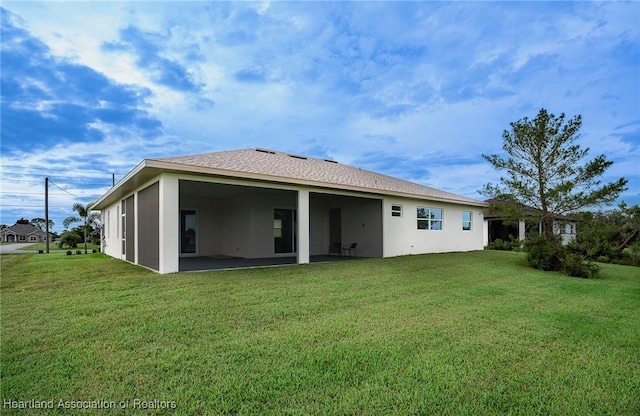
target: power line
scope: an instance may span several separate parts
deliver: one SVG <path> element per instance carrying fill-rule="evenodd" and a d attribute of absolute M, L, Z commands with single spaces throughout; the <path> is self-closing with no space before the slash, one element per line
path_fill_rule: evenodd
<path fill-rule="evenodd" d="M 21 174 L 36 175 L 45 175 L 47 174 L 58 175 L 62 174 L 60 169 L 54 170 L 50 170 L 35 168 L 25 168 L 19 169 L 18 167 L 14 168 L 17 170 L 9 170 L 4 166 L 2 166 L 1 169 L 3 173 L 10 173 L 18 175 Z M 105 176 L 109 175 L 114 172 L 91 171 L 87 171 L 71 169 L 65 169 L 63 174 L 71 173 L 75 174 L 92 175 L 96 175 Z"/>
<path fill-rule="evenodd" d="M 78 199 L 88 199 L 94 197 L 99 197 L 101 194 L 92 194 L 84 197 L 80 197 L 73 194 L 67 191 L 56 184 L 50 181 L 53 185 L 60 189 L 66 193 L 50 193 L 49 196 L 61 196 L 70 195 Z M 0 194 L 3 194 L 11 196 L 24 195 L 42 195 L 42 192 L 24 192 L 4 191 L 0 191 Z"/>
<path fill-rule="evenodd" d="M 19 195 L 42 195 L 42 192 L 20 192 L 4 191 L 0 191 L 0 194 Z M 61 196 L 66 194 L 56 193 L 51 193 L 48 195 L 53 196 Z"/>
<path fill-rule="evenodd" d="M 31 208 L 42 208 L 42 205 L 33 205 L 15 204 L 0 204 L 0 206 L 5 207 L 12 207 Z M 50 208 L 55 208 L 64 209 L 68 210 L 70 208 L 67 206 L 50 206 Z"/>
<path fill-rule="evenodd" d="M 85 198 L 77 196 L 66 190 L 62 188 L 53 182 L 49 179 L 49 183 L 53 185 L 64 192 L 74 197 L 74 198 L 81 199 L 85 199 Z"/>
<path fill-rule="evenodd" d="M 43 169 L 32 167 L 27 167 L 19 165 L 12 165 L 0 164 L 0 168 L 11 168 L 20 169 L 21 172 L 24 172 L 26 170 L 33 170 L 41 173 L 44 172 L 54 172 L 55 174 L 59 174 L 59 170 L 47 169 Z M 64 172 L 79 173 L 84 173 L 105 175 L 109 175 L 114 172 L 110 172 L 101 170 L 90 170 L 76 169 L 72 169 Z"/>
<path fill-rule="evenodd" d="M 99 177 L 76 176 L 70 175 L 58 176 L 56 177 L 67 179 L 73 179 L 74 182 L 82 181 L 95 183 L 105 181 L 103 182 L 111 181 L 112 176 L 110 173 L 107 178 L 106 174 Z M 0 179 L 4 180 L 19 181 L 30 180 L 28 179 L 19 179 L 22 178 L 32 178 L 41 179 L 45 177 L 45 175 L 39 174 L 16 174 L 4 172 L 0 172 Z M 50 175 L 48 177 L 55 177 L 57 176 Z"/>
<path fill-rule="evenodd" d="M 98 177 L 77 176 L 71 175 L 55 175 L 38 175 L 18 174 L 4 173 L 0 172 L 0 180 L 8 181 L 27 180 L 37 180 L 39 181 L 47 177 L 77 182 L 104 183 L 111 182 L 112 176 L 111 174 Z"/>
<path fill-rule="evenodd" d="M 11 179 L 11 182 L 17 182 L 30 184 L 39 185 L 40 183 L 40 182 L 33 180 L 14 179 L 13 179 Z M 4 181 L 7 181 L 7 179 L 4 179 Z"/>

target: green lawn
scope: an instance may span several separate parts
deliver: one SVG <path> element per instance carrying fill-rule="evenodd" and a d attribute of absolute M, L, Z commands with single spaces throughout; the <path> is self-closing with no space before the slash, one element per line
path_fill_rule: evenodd
<path fill-rule="evenodd" d="M 84 254 L 84 243 L 79 243 L 76 248 L 70 248 L 66 246 L 60 249 L 57 242 L 51 242 L 49 246 L 50 253 L 60 253 L 58 252 L 66 253 L 67 250 L 71 250 L 75 254 L 76 250 L 81 250 Z M 36 251 L 41 250 L 46 251 L 46 243 L 38 243 L 34 244 L 26 245 L 23 247 L 19 250 L 30 251 Z M 95 244 L 87 243 L 87 249 L 90 254 L 93 249 L 99 250 L 100 246 L 99 244 Z"/>
<path fill-rule="evenodd" d="M 344 415 L 423 414 L 504 414 L 611 415 L 640 414 L 640 268 L 603 264 L 599 279 L 585 280 L 527 269 L 522 253 L 483 251 L 467 253 L 437 254 L 271 268 L 168 275 L 163 276 L 100 254 L 69 256 L 29 254 L 2 256 L 1 388 L 2 414 L 64 414 L 71 410 L 58 407 L 60 401 L 83 401 L 80 406 L 95 405 L 94 401 L 127 408 L 98 414 L 321 414 Z M 54 410 L 11 410 L 7 401 L 53 401 Z M 160 407 L 175 405 L 175 409 L 141 409 L 142 401 Z"/>

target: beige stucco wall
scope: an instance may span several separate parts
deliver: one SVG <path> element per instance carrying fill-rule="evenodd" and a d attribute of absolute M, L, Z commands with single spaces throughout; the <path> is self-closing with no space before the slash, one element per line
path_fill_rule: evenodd
<path fill-rule="evenodd" d="M 120 227 L 121 222 L 119 208 L 120 202 L 109 206 L 101 212 L 101 221 L 103 225 L 102 251 L 108 255 L 117 258 L 122 258 L 121 251 L 121 240 Z"/>
<path fill-rule="evenodd" d="M 383 204 L 384 257 L 388 257 L 411 254 L 480 250 L 483 249 L 483 242 L 484 230 L 482 209 L 478 207 L 460 205 L 447 203 L 396 198 L 385 198 Z M 417 230 L 417 207 L 441 208 L 443 212 L 443 230 Z M 462 211 L 472 211 L 472 221 L 471 230 L 467 231 L 462 229 Z M 391 205 L 402 205 L 402 217 L 392 217 L 391 212 Z"/>

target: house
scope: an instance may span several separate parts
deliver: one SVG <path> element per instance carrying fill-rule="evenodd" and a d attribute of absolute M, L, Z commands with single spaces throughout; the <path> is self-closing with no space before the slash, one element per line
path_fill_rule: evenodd
<path fill-rule="evenodd" d="M 232 258 L 257 259 L 291 259 L 300 264 L 308 263 L 318 256 L 328 255 L 336 245 L 356 249 L 347 253 L 363 257 L 386 257 L 423 253 L 479 250 L 483 248 L 483 210 L 487 203 L 332 161 L 257 148 L 155 159 L 145 159 L 96 202 L 92 208 L 101 211 L 102 227 L 102 249 L 104 253 L 164 273 L 186 270 L 185 265 L 193 258 L 214 260 Z"/>
<path fill-rule="evenodd" d="M 483 213 L 484 221 L 484 244 L 485 246 L 499 239 L 507 241 L 512 237 L 523 241 L 530 232 L 541 233 L 543 224 L 539 221 L 539 211 L 532 207 L 527 206 L 523 206 L 524 217 L 515 223 L 506 221 L 500 213 L 495 210 L 490 208 L 486 208 Z M 567 244 L 571 241 L 575 240 L 577 231 L 577 223 L 569 217 L 562 215 L 555 215 L 553 222 L 553 233 L 560 236 L 563 244 Z M 500 204 L 500 200 L 490 199 L 484 202 L 490 205 Z"/>
<path fill-rule="evenodd" d="M 14 224 L 14 225 L 6 228 L 0 231 L 0 238 L 2 242 L 19 243 L 42 243 L 46 241 L 46 232 L 31 224 Z"/>

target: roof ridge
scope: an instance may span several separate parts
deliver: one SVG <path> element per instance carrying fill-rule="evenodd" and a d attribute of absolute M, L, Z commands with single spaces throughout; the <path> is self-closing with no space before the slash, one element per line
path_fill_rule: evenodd
<path fill-rule="evenodd" d="M 241 152 L 250 151 L 256 151 L 265 154 L 269 154 L 287 156 L 302 160 L 314 160 L 339 164 L 344 166 L 348 166 L 350 165 L 345 165 L 335 160 L 326 158 L 305 155 L 266 148 L 258 147 L 251 148 L 247 148 L 231 150 L 225 150 L 183 155 L 170 156 L 159 158 L 151 158 L 147 160 L 163 160 L 179 158 L 186 158 L 210 155 L 212 154 Z"/>

